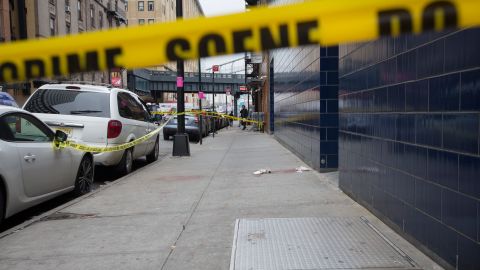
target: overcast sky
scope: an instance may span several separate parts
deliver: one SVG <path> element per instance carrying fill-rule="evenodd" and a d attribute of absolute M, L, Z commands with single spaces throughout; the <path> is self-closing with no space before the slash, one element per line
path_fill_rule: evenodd
<path fill-rule="evenodd" d="M 245 8 L 245 1 L 243 0 L 200 0 L 200 2 L 203 8 L 204 12 L 206 16 L 212 16 L 233 13 L 243 12 Z"/>
<path fill-rule="evenodd" d="M 200 0 L 205 16 L 213 16 L 226 14 L 233 13 L 237 13 L 244 12 L 245 8 L 245 0 Z M 202 61 L 202 71 L 214 65 L 218 65 L 224 63 L 243 57 L 243 54 L 238 55 L 219 57 L 214 57 L 206 59 Z M 239 61 L 232 65 L 227 65 L 221 68 L 221 73 L 228 73 L 243 69 L 244 65 L 244 61 Z"/>

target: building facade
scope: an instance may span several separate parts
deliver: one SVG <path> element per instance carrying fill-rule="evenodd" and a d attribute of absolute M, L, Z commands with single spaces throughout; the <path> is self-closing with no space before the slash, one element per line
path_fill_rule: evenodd
<path fill-rule="evenodd" d="M 274 113 L 268 115 L 269 129 L 281 143 L 315 169 L 323 172 L 337 170 L 338 166 L 338 47 L 323 48 L 316 46 L 291 49 L 281 49 L 270 52 L 270 65 L 268 78 L 268 83 L 272 96 L 264 94 L 265 99 Z M 300 1 L 284 0 L 269 1 L 269 4 L 278 5 Z"/>
<path fill-rule="evenodd" d="M 29 38 L 47 38 L 53 36 L 59 36 L 99 30 L 110 28 L 119 27 L 126 24 L 126 17 L 124 0 L 51 0 L 45 1 L 25 0 L 27 12 L 27 29 Z"/>
<path fill-rule="evenodd" d="M 27 29 L 29 38 L 47 38 L 53 36 L 59 36 L 94 31 L 98 31 L 109 28 L 121 27 L 126 25 L 126 17 L 124 0 L 52 0 L 44 1 L 26 0 L 27 16 Z M 62 79 L 67 80 L 106 83 L 111 83 L 112 72 L 114 75 L 117 71 L 105 72 L 92 72 L 73 75 Z M 127 83 L 123 83 L 118 87 L 124 87 Z M 27 12 L 32 9 L 35 12 Z M 123 79 L 126 80 L 125 75 Z"/>
<path fill-rule="evenodd" d="M 86 32 L 91 31 L 99 31 L 103 29 L 119 27 L 126 25 L 125 0 L 48 0 L 43 1 L 31 0 L 0 0 L 0 14 L 2 15 L 0 19 L 0 25 L 2 30 L 0 37 L 5 41 L 11 41 L 22 39 L 31 39 L 46 38 Z M 111 83 L 112 76 L 120 76 L 123 82 L 117 86 L 122 87 L 126 86 L 126 72 L 122 70 L 117 70 L 106 72 L 91 72 L 71 75 L 67 77 L 55 78 L 55 80 L 76 81 L 83 81 L 95 83 Z M 19 104 L 22 104 L 32 91 L 42 84 L 48 82 L 50 79 L 40 79 L 32 82 L 15 84 L 3 86 L 4 90 L 8 90 L 15 97 Z"/>
<path fill-rule="evenodd" d="M 273 119 L 275 136 L 278 140 L 312 167 L 322 172 L 337 170 L 338 164 L 338 47 L 323 48 L 317 47 L 304 47 L 296 49 L 284 49 L 273 51 L 271 55 L 273 78 L 271 85 L 274 95 L 273 100 L 274 114 Z"/>
<path fill-rule="evenodd" d="M 390 225 L 440 262 L 453 269 L 480 269 L 480 65 L 480 29 L 467 29 L 457 31 L 379 40 L 372 42 L 340 46 L 340 186 L 343 191 L 385 220 Z"/>
<path fill-rule="evenodd" d="M 133 26 L 157 23 L 176 21 L 176 0 L 128 0 L 126 3 L 126 12 L 129 26 Z M 203 16 L 203 11 L 201 5 L 198 0 L 183 0 L 183 14 L 185 19 Z M 160 94 L 158 95 L 152 92 L 151 95 L 155 101 L 168 102 L 176 102 L 176 93 Z M 156 71 L 176 71 L 177 67 L 175 62 L 174 62 L 152 67 L 148 67 L 148 69 Z M 185 61 L 185 72 L 198 72 L 198 61 Z M 198 96 L 189 94 L 185 96 L 185 100 L 196 104 L 198 101 Z M 130 76 L 130 78 L 137 80 L 141 80 L 141 78 Z M 146 93 L 154 90 L 151 89 L 144 89 Z"/>
<path fill-rule="evenodd" d="M 10 21 L 11 11 L 10 6 L 11 4 L 9 0 L 0 0 L 0 42 L 7 42 L 11 40 L 11 31 L 12 33 Z"/>
<path fill-rule="evenodd" d="M 141 0 L 126 0 L 126 12 L 129 26 L 135 26 L 140 25 L 176 21 L 176 0 L 153 0 L 149 1 Z M 203 10 L 198 0 L 183 0 L 183 13 L 185 19 L 203 16 Z M 172 71 L 176 71 L 176 63 L 167 63 L 167 64 L 148 68 L 152 70 L 163 71 L 167 70 Z M 198 71 L 198 61 L 185 61 L 185 72 L 193 72 Z"/>

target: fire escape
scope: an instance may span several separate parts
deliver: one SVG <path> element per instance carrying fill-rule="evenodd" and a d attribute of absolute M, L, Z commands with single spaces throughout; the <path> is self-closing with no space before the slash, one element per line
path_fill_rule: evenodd
<path fill-rule="evenodd" d="M 107 8 L 106 12 L 108 19 L 110 28 L 115 27 L 120 27 L 122 23 L 126 25 L 127 21 L 125 11 L 121 10 L 118 8 L 118 4 L 119 0 L 115 0 L 114 4 L 113 5 L 111 0 L 107 4 Z"/>

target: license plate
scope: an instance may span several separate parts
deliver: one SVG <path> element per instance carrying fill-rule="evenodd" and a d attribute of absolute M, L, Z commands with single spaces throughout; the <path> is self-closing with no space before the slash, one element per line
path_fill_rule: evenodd
<path fill-rule="evenodd" d="M 72 129 L 70 128 L 55 128 L 55 130 L 59 130 L 65 133 L 70 137 L 72 134 Z"/>

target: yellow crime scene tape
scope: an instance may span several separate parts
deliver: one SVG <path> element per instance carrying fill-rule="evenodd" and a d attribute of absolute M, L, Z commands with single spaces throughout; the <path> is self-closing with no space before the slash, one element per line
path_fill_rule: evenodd
<path fill-rule="evenodd" d="M 111 152 L 122 151 L 133 147 L 148 140 L 157 134 L 168 124 L 170 120 L 165 123 L 159 127 L 155 130 L 141 137 L 130 142 L 118 145 L 113 146 L 99 147 L 95 146 L 91 146 L 73 141 L 68 140 L 64 142 L 53 141 L 54 148 L 70 148 L 85 152 L 100 153 L 107 152 Z M 210 117 L 228 118 L 229 119 L 242 121 L 251 123 L 255 123 L 259 125 L 259 127 L 263 127 L 263 122 L 244 118 L 241 118 L 215 112 L 201 111 L 189 111 L 181 113 L 169 113 L 155 112 L 152 114 L 171 115 L 175 116 L 182 115 L 206 115 Z"/>
<path fill-rule="evenodd" d="M 242 121 L 250 123 L 262 124 L 264 122 L 246 118 L 242 118 L 228 115 L 229 114 L 217 113 L 219 112 L 201 111 L 196 110 L 194 111 L 185 111 L 184 113 L 168 112 L 154 112 L 151 114 L 168 115 L 174 116 L 181 115 L 201 115 L 205 116 L 221 118 L 225 118 L 230 119 L 236 121 Z"/>
<path fill-rule="evenodd" d="M 372 40 L 384 36 L 397 36 L 403 34 L 476 26 L 480 25 L 480 0 L 403 0 L 399 1 L 371 0 L 354 1 L 350 0 L 317 0 L 303 3 L 283 6 L 258 8 L 246 13 L 217 17 L 180 20 L 176 22 L 116 29 L 40 40 L 14 42 L 0 45 L 0 82 L 10 82 L 38 78 L 62 76 L 74 73 L 106 70 L 116 68 L 125 68 L 129 69 L 159 65 L 171 61 L 192 59 L 245 52 L 257 52 L 280 48 L 319 44 L 325 46 L 343 43 Z"/>
<path fill-rule="evenodd" d="M 67 140 L 69 141 L 62 142 L 54 141 L 53 144 L 55 148 L 70 148 L 85 152 L 99 153 L 108 152 L 113 152 L 125 150 L 133 147 L 137 145 L 146 141 L 154 136 L 161 131 L 163 127 L 168 124 L 168 120 L 165 124 L 153 131 L 145 135 L 130 142 L 119 145 L 102 147 L 92 146 L 87 145 L 73 141 Z"/>
<path fill-rule="evenodd" d="M 219 118 L 223 118 L 230 119 L 236 121 L 243 121 L 248 123 L 252 123 L 260 125 L 263 125 L 263 121 L 252 120 L 252 119 L 247 118 L 243 118 L 232 116 L 225 114 L 216 112 L 204 111 L 185 111 L 184 113 L 168 112 L 154 112 L 151 114 L 168 115 L 172 116 L 183 115 L 200 115 Z"/>

